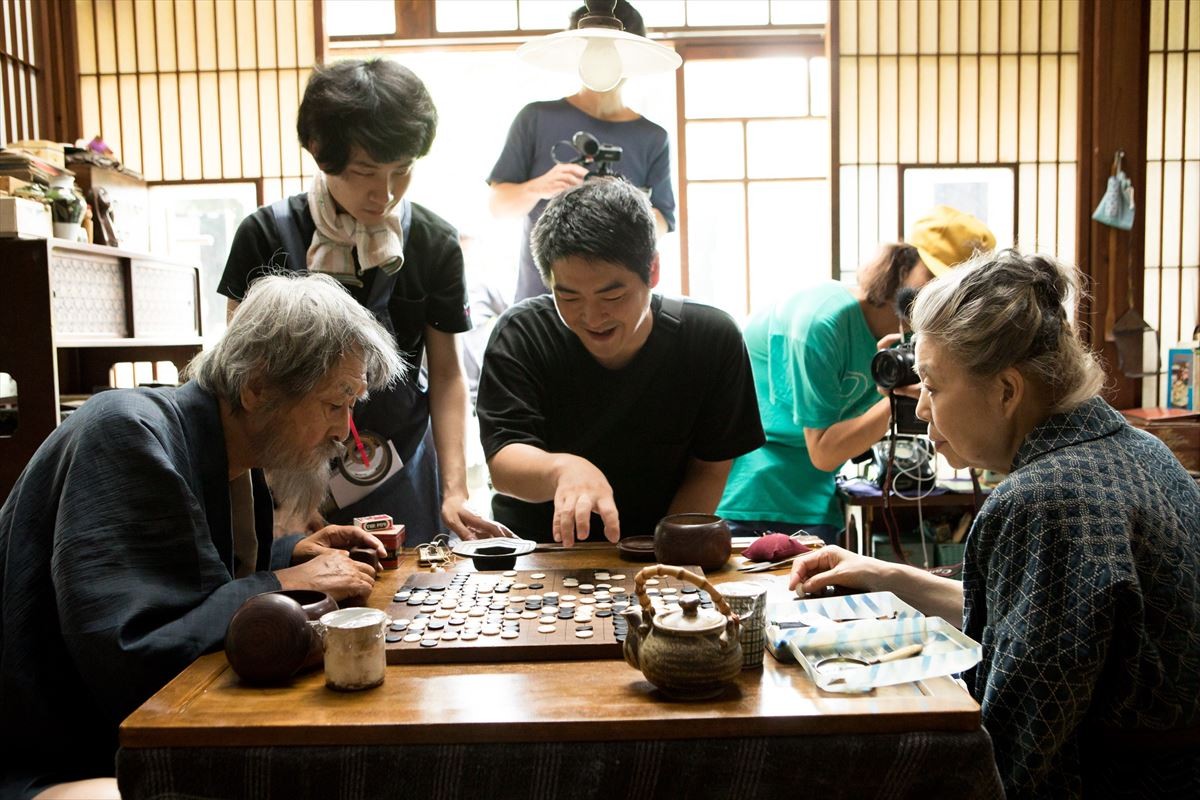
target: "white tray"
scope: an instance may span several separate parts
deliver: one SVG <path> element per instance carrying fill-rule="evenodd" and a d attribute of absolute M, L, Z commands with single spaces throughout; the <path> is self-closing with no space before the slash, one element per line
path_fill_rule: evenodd
<path fill-rule="evenodd" d="M 978 663 L 982 656 L 982 647 L 941 618 L 917 616 L 885 620 L 872 620 L 806 628 L 768 629 L 768 640 L 787 649 L 819 688 L 832 692 L 863 692 L 878 687 L 904 683 L 962 672 Z M 923 644 L 920 654 L 890 662 L 851 667 L 837 672 L 818 668 L 819 662 L 828 657 L 841 656 L 870 659 L 913 644 Z"/>

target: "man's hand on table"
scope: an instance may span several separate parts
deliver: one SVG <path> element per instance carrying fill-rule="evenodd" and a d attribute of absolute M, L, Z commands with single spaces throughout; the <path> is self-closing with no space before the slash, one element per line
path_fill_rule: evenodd
<path fill-rule="evenodd" d="M 619 519 L 611 486 L 601 471 L 585 459 L 571 456 L 558 473 L 554 498 L 553 539 L 566 547 L 571 547 L 576 540 L 585 540 L 589 537 L 591 513 L 599 514 L 604 523 L 605 538 L 614 543 L 620 539 Z"/>
<path fill-rule="evenodd" d="M 351 559 L 348 550 L 353 547 L 371 548 L 381 557 L 386 557 L 386 549 L 374 536 L 354 526 L 330 525 L 299 541 L 293 552 L 293 566 L 276 572 L 282 589 L 309 589 L 326 592 L 337 601 L 352 597 L 364 597 L 369 594 L 375 584 L 376 572 L 371 566 Z"/>

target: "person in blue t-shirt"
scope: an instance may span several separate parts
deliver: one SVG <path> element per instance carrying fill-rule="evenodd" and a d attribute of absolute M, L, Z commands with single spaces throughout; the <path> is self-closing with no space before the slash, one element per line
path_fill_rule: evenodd
<path fill-rule="evenodd" d="M 581 184 L 589 173 L 583 165 L 556 162 L 551 153 L 560 142 L 570 142 L 576 132 L 585 131 L 602 143 L 622 147 L 621 159 L 613 165 L 613 171 L 650 195 L 658 236 L 675 229 L 675 198 L 671 183 L 667 130 L 627 107 L 622 100 L 620 84 L 608 92 L 596 92 L 585 87 L 569 97 L 527 104 L 514 119 L 502 151 L 487 180 L 491 188 L 490 209 L 498 217 L 524 217 L 518 279 L 513 302 L 549 292 L 530 255 L 529 235 L 549 200 L 561 191 Z M 641 16 L 626 0 L 619 0 L 614 13 L 629 33 L 646 36 Z M 570 27 L 574 29 L 587 8 L 581 7 L 572 14 Z"/>

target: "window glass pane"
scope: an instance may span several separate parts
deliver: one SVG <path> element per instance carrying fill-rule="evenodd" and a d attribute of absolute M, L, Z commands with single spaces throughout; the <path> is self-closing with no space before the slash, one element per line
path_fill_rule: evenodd
<path fill-rule="evenodd" d="M 829 223 L 829 203 L 827 183 L 822 181 L 751 183 L 749 191 L 750 235 L 751 312 L 759 310 L 805 286 L 830 278 Z"/>
<path fill-rule="evenodd" d="M 493 31 L 512 30 L 517 28 L 517 8 L 515 0 L 436 0 L 435 17 L 435 24 L 438 31 L 446 32 L 463 31 Z"/>
<path fill-rule="evenodd" d="M 770 11 L 772 24 L 822 24 L 827 21 L 828 11 L 828 0 L 771 0 Z"/>
<path fill-rule="evenodd" d="M 151 251 L 166 254 L 185 263 L 200 265 L 201 294 L 204 299 L 202 326 L 206 347 L 214 344 L 226 327 L 226 301 L 216 291 L 234 235 L 240 222 L 258 207 L 254 183 L 210 183 L 189 185 L 149 186 Z"/>
<path fill-rule="evenodd" d="M 520 27 L 526 30 L 562 30 L 567 28 L 573 11 L 584 4 L 581 0 L 518 0 L 518 7 Z"/>
<path fill-rule="evenodd" d="M 986 224 L 996 237 L 998 248 L 1012 247 L 1016 237 L 1014 210 L 1015 176 L 1011 168 L 998 167 L 994 168 L 930 168 L 908 169 L 903 172 L 904 232 L 908 233 L 915 221 L 937 205 L 946 205 L 973 214 Z M 1029 240 L 1034 240 L 1034 233 L 1030 229 Z"/>
<path fill-rule="evenodd" d="M 701 123 L 688 123 L 686 127 L 687 163 L 687 176 L 689 180 L 722 179 L 740 179 L 744 177 L 744 159 L 742 122 L 705 122 Z"/>
<path fill-rule="evenodd" d="M 746 285 L 744 196 L 743 185 L 739 184 L 689 184 L 688 189 L 688 267 L 690 296 L 720 307 L 738 319 L 746 315 Z"/>
<path fill-rule="evenodd" d="M 829 112 L 829 91 L 830 87 L 828 61 L 823 57 L 809 59 L 808 65 L 810 84 L 810 106 L 809 113 L 813 116 L 827 116 Z"/>
<path fill-rule="evenodd" d="M 768 4 L 767 0 L 738 0 L 734 3 L 727 0 L 687 0 L 686 6 L 687 16 L 687 25 L 692 26 L 742 25 L 765 25 L 769 22 Z"/>
<path fill-rule="evenodd" d="M 325 17 L 326 29 L 330 37 L 364 35 L 392 36 L 396 30 L 395 3 L 391 0 L 325 0 Z"/>
<path fill-rule="evenodd" d="M 829 159 L 828 124 L 825 119 L 802 119 L 782 121 L 752 121 L 747 124 L 748 173 L 750 178 L 823 177 L 827 175 Z M 691 175 L 691 153 L 689 132 L 689 178 Z"/>
<path fill-rule="evenodd" d="M 636 7 L 641 14 L 645 25 L 648 30 L 666 27 L 683 27 L 685 23 L 684 6 L 684 0 L 638 0 Z"/>
<path fill-rule="evenodd" d="M 694 60 L 684 63 L 685 109 L 688 118 L 716 118 L 802 116 L 807 113 L 808 100 L 806 59 L 797 57 Z"/>

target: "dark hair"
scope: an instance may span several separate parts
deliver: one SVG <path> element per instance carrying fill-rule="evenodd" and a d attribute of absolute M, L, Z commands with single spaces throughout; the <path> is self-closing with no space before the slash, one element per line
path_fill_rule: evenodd
<path fill-rule="evenodd" d="M 646 36 L 646 29 L 641 14 L 626 0 L 618 0 L 613 13 L 622 23 L 626 32 L 644 37 Z M 571 14 L 569 29 L 575 29 L 582 18 L 588 14 L 587 6 L 581 6 Z"/>
<path fill-rule="evenodd" d="M 1049 392 L 1052 412 L 1069 411 L 1099 393 L 1105 376 L 1094 354 L 1087 349 L 1071 321 L 1071 312 L 1082 293 L 1080 275 L 1074 268 L 1042 255 L 1024 256 L 1013 248 L 979 256 L 925 286 L 918 295 L 913 310 L 913 328 L 918 337 L 934 339 L 947 348 L 957 362 L 974 375 L 988 377 L 1012 365 L 1042 383 Z"/>
<path fill-rule="evenodd" d="M 549 284 L 552 265 L 565 258 L 577 257 L 623 265 L 649 285 L 650 266 L 656 251 L 656 229 L 649 201 L 645 194 L 621 177 L 592 178 L 554 197 L 546 207 L 531 233 L 531 250 L 541 276 Z"/>
<path fill-rule="evenodd" d="M 377 162 L 385 163 L 426 156 L 433 142 L 437 125 L 437 111 L 423 82 L 406 67 L 387 59 L 340 61 L 313 69 L 298 111 L 297 131 L 301 145 L 307 148 L 324 173 L 337 175 L 347 167 L 352 147 L 357 146 Z"/>
<path fill-rule="evenodd" d="M 921 259 L 915 246 L 902 243 L 892 243 L 884 246 L 873 260 L 862 266 L 859 271 L 859 285 L 864 290 L 867 302 L 873 306 L 880 307 L 892 303 L 898 291 L 914 267 Z"/>

